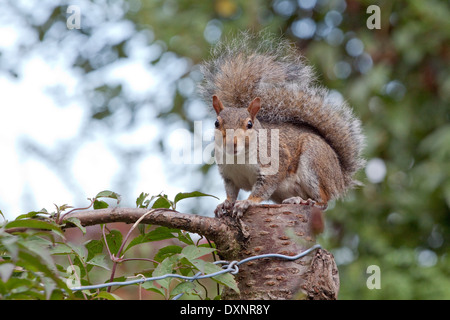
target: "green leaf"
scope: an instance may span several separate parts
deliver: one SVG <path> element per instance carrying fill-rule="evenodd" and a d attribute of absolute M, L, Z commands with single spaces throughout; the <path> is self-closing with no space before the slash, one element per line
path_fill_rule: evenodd
<path fill-rule="evenodd" d="M 108 244 L 109 249 L 112 254 L 117 254 L 121 246 L 123 237 L 119 230 L 111 230 L 106 236 L 107 246 Z"/>
<path fill-rule="evenodd" d="M 53 231 L 62 236 L 64 236 L 63 232 L 62 231 L 59 226 L 54 223 L 44 221 L 40 220 L 30 219 L 24 219 L 20 220 L 15 220 L 10 222 L 6 224 L 5 228 L 7 229 L 14 228 L 21 228 L 42 229 L 49 230 Z"/>
<path fill-rule="evenodd" d="M 55 203 L 56 209 L 57 207 L 58 212 L 62 212 L 70 208 L 74 208 L 73 207 L 67 204 L 64 204 L 60 206 L 57 206 Z"/>
<path fill-rule="evenodd" d="M 172 274 L 172 271 L 175 265 L 178 261 L 179 257 L 174 255 L 169 257 L 165 259 L 157 266 L 153 272 L 153 277 L 163 276 L 164 275 L 168 274 Z M 155 281 L 164 288 L 169 289 L 170 282 L 174 279 L 170 277 L 163 279 Z"/>
<path fill-rule="evenodd" d="M 81 277 L 81 270 L 79 266 L 75 265 L 68 265 L 65 271 L 65 281 L 69 288 L 77 287 L 81 285 L 80 281 L 79 280 Z"/>
<path fill-rule="evenodd" d="M 175 233 L 179 230 L 166 227 L 161 226 L 147 233 L 146 236 L 150 241 L 157 241 L 173 238 L 176 236 L 172 233 Z"/>
<path fill-rule="evenodd" d="M 215 281 L 222 285 L 224 285 L 230 288 L 236 292 L 238 293 L 240 292 L 236 281 L 233 275 L 229 273 L 224 273 L 219 275 L 212 278 Z M 209 262 L 205 262 L 204 267 L 205 271 L 205 274 L 209 274 L 217 272 L 222 270 L 223 269 L 219 266 Z"/>
<path fill-rule="evenodd" d="M 169 200 L 168 201 L 166 196 L 159 196 L 159 197 L 154 203 L 152 207 L 153 208 L 169 208 L 173 205 L 172 204 Z"/>
<path fill-rule="evenodd" d="M 48 216 L 48 212 L 44 209 L 40 210 L 42 211 L 32 211 L 25 214 L 20 215 L 15 218 L 15 220 L 27 219 L 28 218 L 33 218 L 40 214 L 43 214 Z"/>
<path fill-rule="evenodd" d="M 1 243 L 2 247 L 3 246 L 2 250 L 6 249 L 6 250 L 9 254 L 11 259 L 15 261 L 17 258 L 19 250 L 18 241 L 18 237 L 10 235 L 8 235 L 0 237 Z M 4 254 L 3 252 L 2 255 Z"/>
<path fill-rule="evenodd" d="M 37 237 L 30 237 L 30 238 L 19 240 L 19 245 L 26 249 L 28 252 L 32 253 L 36 256 L 52 270 L 57 269 L 54 263 L 54 259 L 51 254 L 50 250 L 48 249 L 49 245 L 49 242 L 41 238 Z"/>
<path fill-rule="evenodd" d="M 98 254 L 95 256 L 90 260 L 86 263 L 95 266 L 100 267 L 107 270 L 111 270 L 110 269 L 107 262 L 105 260 L 106 255 L 104 254 Z"/>
<path fill-rule="evenodd" d="M 188 293 L 192 292 L 195 288 L 196 287 L 195 284 L 189 281 L 185 281 L 178 284 L 170 293 L 171 296 L 174 296 L 181 293 Z"/>
<path fill-rule="evenodd" d="M 165 227 L 159 227 L 151 231 L 146 234 L 137 236 L 131 241 L 127 247 L 124 252 L 125 252 L 132 247 L 139 244 L 148 242 L 164 240 L 173 238 L 177 237 L 172 233 L 180 231 L 177 229 L 172 229 Z"/>
<path fill-rule="evenodd" d="M 201 259 L 192 259 L 188 261 L 195 266 L 200 272 L 205 273 L 206 273 L 205 269 L 205 265 L 207 262 Z"/>
<path fill-rule="evenodd" d="M 152 240 L 145 240 L 146 234 L 142 235 L 142 234 L 138 236 L 132 239 L 132 240 L 125 249 L 124 252 L 125 253 L 127 251 L 131 248 L 142 243 L 144 243 Z"/>
<path fill-rule="evenodd" d="M 142 192 L 136 200 L 136 207 L 139 208 L 144 208 L 148 207 L 144 205 L 144 202 L 146 198 L 147 198 L 149 194 L 148 193 L 144 193 Z"/>
<path fill-rule="evenodd" d="M 46 276 L 54 281 L 59 288 L 66 290 L 68 292 L 71 297 L 72 295 L 66 285 L 46 264 L 42 262 L 39 256 L 36 256 L 32 253 L 27 252 L 24 250 L 19 250 L 19 258 L 23 260 L 25 264 L 25 268 L 29 270 L 35 270 L 41 272 Z"/>
<path fill-rule="evenodd" d="M 183 199 L 197 197 L 202 197 L 207 196 L 215 198 L 218 200 L 220 199 L 216 197 L 216 196 L 208 194 L 202 193 L 203 192 L 193 191 L 195 192 L 185 193 L 178 193 L 175 197 L 174 203 L 176 204 L 178 202 Z"/>
<path fill-rule="evenodd" d="M 159 261 L 161 261 L 170 256 L 181 253 L 182 249 L 180 246 L 174 245 L 170 245 L 160 249 L 156 255 L 154 256 L 154 260 Z"/>
<path fill-rule="evenodd" d="M 117 295 L 109 292 L 103 291 L 102 291 L 93 297 L 98 299 L 115 300 L 123 300 Z"/>
<path fill-rule="evenodd" d="M 93 258 L 96 255 L 103 252 L 103 242 L 100 240 L 89 240 L 89 241 L 85 243 L 85 247 L 88 251 L 88 255 L 87 258 L 89 260 Z"/>
<path fill-rule="evenodd" d="M 182 250 L 181 254 L 185 257 L 190 261 L 198 258 L 207 254 L 209 254 L 216 250 L 214 248 L 206 247 L 198 247 L 194 245 L 189 245 L 185 247 Z"/>
<path fill-rule="evenodd" d="M 100 202 L 97 205 L 98 206 L 100 206 L 104 208 L 105 204 L 107 205 L 107 203 L 97 199 L 100 198 L 106 198 L 115 199 L 117 200 L 117 204 L 119 204 L 121 200 L 121 196 L 113 191 L 106 190 L 101 192 L 100 192 L 96 195 L 94 203 L 94 209 L 98 209 L 100 208 L 96 208 L 96 203 L 96 202 Z"/>
<path fill-rule="evenodd" d="M 198 247 L 205 247 L 212 248 L 216 249 L 216 247 L 215 243 L 202 243 L 204 244 L 199 244 Z"/>
<path fill-rule="evenodd" d="M 72 249 L 72 253 L 73 253 L 81 260 L 79 261 L 83 263 L 85 262 L 87 258 L 88 252 L 85 246 L 84 245 L 80 245 L 73 243 L 67 242 L 66 245 Z"/>
<path fill-rule="evenodd" d="M 7 282 L 12 274 L 15 267 L 15 265 L 11 263 L 2 263 L 4 264 L 0 264 L 0 278 L 3 282 Z"/>
<path fill-rule="evenodd" d="M 178 240 L 188 245 L 194 245 L 194 242 L 190 236 L 191 235 L 187 232 L 184 232 L 180 230 L 176 230 L 178 231 L 178 237 L 177 235 Z"/>
<path fill-rule="evenodd" d="M 106 201 L 99 200 L 95 200 L 93 206 L 93 207 L 95 210 L 107 208 L 109 207 L 108 203 L 104 202 Z"/>
<path fill-rule="evenodd" d="M 48 278 L 43 277 L 42 279 L 42 283 L 44 287 L 45 295 L 45 299 L 48 300 L 49 300 L 52 295 L 53 291 L 57 288 L 56 284 Z"/>
<path fill-rule="evenodd" d="M 116 199 L 119 204 L 121 200 L 121 196 L 113 191 L 105 190 L 106 191 L 99 192 L 96 196 L 95 198 L 107 198 Z"/>
<path fill-rule="evenodd" d="M 141 235 L 145 235 L 146 225 L 141 223 L 137 226 L 140 236 Z"/>
<path fill-rule="evenodd" d="M 86 233 L 86 228 L 82 225 L 80 220 L 78 218 L 74 217 L 70 217 L 68 218 L 63 221 L 68 222 L 69 222 L 73 224 L 79 228 L 82 232 L 84 236 Z"/>
<path fill-rule="evenodd" d="M 164 291 L 163 291 L 159 288 L 151 281 L 147 281 L 143 283 L 140 286 L 146 290 L 154 292 L 159 294 L 165 297 Z"/>
<path fill-rule="evenodd" d="M 73 249 L 64 243 L 57 243 L 51 248 L 50 249 L 50 253 L 53 255 L 64 255 L 73 253 Z"/>

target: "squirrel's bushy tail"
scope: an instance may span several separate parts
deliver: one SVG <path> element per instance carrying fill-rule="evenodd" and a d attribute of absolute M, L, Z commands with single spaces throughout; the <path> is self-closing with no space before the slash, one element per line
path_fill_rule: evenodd
<path fill-rule="evenodd" d="M 322 136 L 336 152 L 342 167 L 346 186 L 349 187 L 354 184 L 352 175 L 365 164 L 361 156 L 364 140 L 360 122 L 346 103 L 332 98 L 327 89 L 316 84 L 313 69 L 306 64 L 303 57 L 290 42 L 266 34 L 254 35 L 244 32 L 229 41 L 224 41 L 215 46 L 212 52 L 213 58 L 202 65 L 204 80 L 200 85 L 200 92 L 206 101 L 210 101 L 213 95 L 217 95 L 227 107 L 246 108 L 255 97 L 261 97 L 262 107 L 257 116 L 260 121 L 279 123 L 287 122 L 309 126 Z"/>

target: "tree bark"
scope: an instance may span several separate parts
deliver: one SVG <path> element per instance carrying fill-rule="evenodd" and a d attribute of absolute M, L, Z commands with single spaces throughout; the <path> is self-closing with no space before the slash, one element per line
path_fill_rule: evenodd
<path fill-rule="evenodd" d="M 290 261 L 282 259 L 258 259 L 242 265 L 236 277 L 239 285 L 240 295 L 226 287 L 222 295 L 222 299 L 265 300 L 308 299 L 337 299 L 339 284 L 338 272 L 332 254 L 322 249 L 318 250 L 294 261 Z M 228 260 L 241 260 L 251 256 L 269 253 L 276 253 L 291 256 L 301 253 L 314 245 L 317 232 L 323 229 L 322 213 L 319 209 L 309 206 L 284 204 L 282 205 L 262 205 L 250 207 L 242 219 L 242 223 L 244 234 L 244 241 L 240 241 L 241 250 L 234 251 L 235 255 L 223 257 Z"/>
<path fill-rule="evenodd" d="M 302 252 L 315 244 L 315 236 L 323 227 L 322 212 L 315 207 L 289 204 L 251 206 L 240 221 L 227 216 L 220 218 L 213 218 L 180 213 L 169 209 L 147 209 L 113 208 L 71 213 L 66 217 L 77 217 L 83 226 L 117 222 L 133 223 L 145 215 L 140 223 L 155 224 L 201 234 L 215 243 L 221 258 L 228 261 L 239 260 L 252 256 L 268 253 L 276 253 L 293 256 Z M 240 291 L 240 295 L 228 288 L 223 289 L 222 299 L 240 299 L 244 300 L 261 299 L 337 299 L 339 288 L 339 280 L 338 271 L 332 254 L 322 249 L 318 249 L 295 261 L 269 258 L 254 260 L 240 265 L 236 278 Z"/>

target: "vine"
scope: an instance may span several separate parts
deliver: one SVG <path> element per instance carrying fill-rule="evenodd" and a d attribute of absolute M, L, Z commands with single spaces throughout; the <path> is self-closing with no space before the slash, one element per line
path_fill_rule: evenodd
<path fill-rule="evenodd" d="M 190 233 L 179 229 L 141 223 L 149 216 L 161 210 L 174 211 L 178 202 L 184 199 L 196 197 L 211 196 L 200 192 L 178 193 L 172 201 L 164 194 L 153 196 L 142 192 L 136 200 L 136 208 L 145 209 L 145 213 L 136 220 L 125 234 L 107 224 L 101 224 L 97 238 L 87 240 L 82 243 L 68 240 L 65 233 L 66 228 L 75 226 L 82 232 L 83 236 L 87 236 L 87 229 L 73 213 L 82 214 L 85 209 L 101 210 L 110 207 L 105 198 L 113 199 L 120 203 L 122 197 L 113 191 L 102 191 L 89 201 L 90 205 L 83 208 L 74 208 L 68 205 L 56 206 L 52 213 L 44 209 L 21 215 L 12 221 L 4 220 L 0 228 L 0 299 L 122 299 L 121 295 L 114 292 L 119 288 L 113 287 L 91 290 L 83 290 L 72 292 L 70 288 L 100 283 L 119 282 L 135 277 L 153 277 L 173 273 L 185 276 L 192 276 L 198 273 L 211 274 L 220 270 L 220 266 L 213 263 L 216 259 L 216 251 L 215 244 L 209 241 L 200 245 L 201 238 L 194 242 Z M 142 290 L 154 293 L 161 298 L 169 299 L 182 294 L 189 298 L 204 299 L 220 299 L 220 290 L 224 285 L 238 292 L 237 285 L 232 274 L 226 273 L 211 278 L 218 286 L 213 285 L 210 280 L 197 280 L 192 282 L 174 278 L 167 278 L 151 282 L 137 284 L 138 297 L 142 298 Z M 134 256 L 145 244 L 170 241 L 170 244 L 160 247 L 153 257 L 143 256 Z M 135 269 L 124 275 L 118 275 L 119 265 L 132 264 Z"/>

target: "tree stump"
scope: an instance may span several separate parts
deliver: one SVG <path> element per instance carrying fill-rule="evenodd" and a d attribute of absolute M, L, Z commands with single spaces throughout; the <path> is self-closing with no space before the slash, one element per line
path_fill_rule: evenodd
<path fill-rule="evenodd" d="M 337 299 L 339 288 L 339 280 L 338 271 L 332 254 L 322 249 L 317 249 L 303 257 L 293 261 L 275 258 L 266 258 L 254 260 L 240 265 L 236 279 L 238 283 L 240 294 L 230 289 L 225 288 L 221 299 L 232 300 L 274 300 L 297 299 Z M 241 250 L 226 250 L 227 254 L 221 258 L 228 260 L 240 260 L 253 256 L 269 253 L 276 253 L 290 256 L 294 256 L 306 250 L 314 245 L 317 232 L 323 227 L 322 213 L 318 208 L 302 205 L 260 205 L 250 207 L 244 215 L 240 224 L 228 217 L 220 218 L 232 228 L 238 228 L 242 231 L 238 241 Z M 221 243 L 215 242 L 221 253 Z"/>

